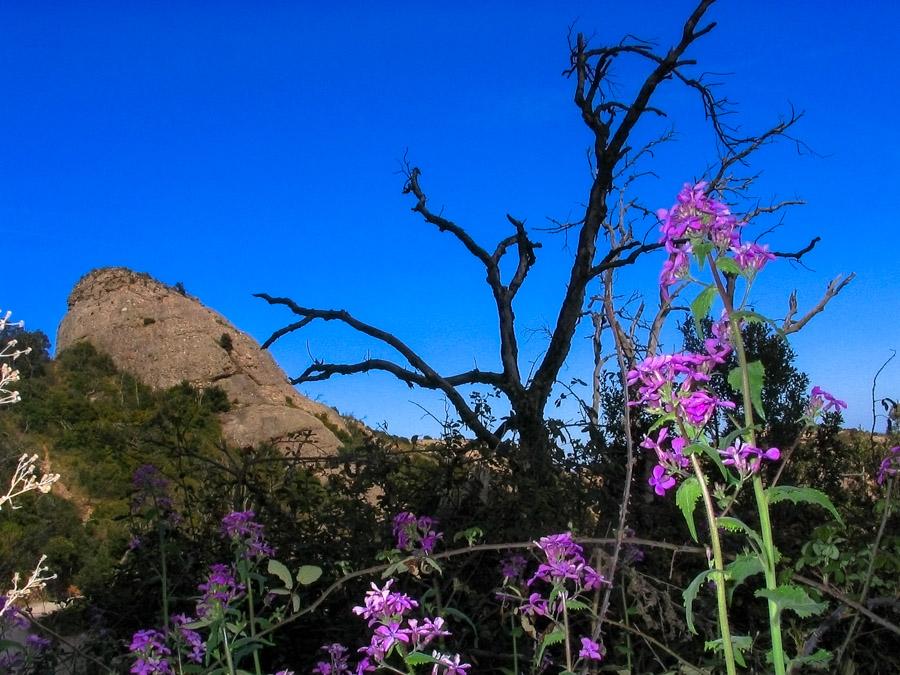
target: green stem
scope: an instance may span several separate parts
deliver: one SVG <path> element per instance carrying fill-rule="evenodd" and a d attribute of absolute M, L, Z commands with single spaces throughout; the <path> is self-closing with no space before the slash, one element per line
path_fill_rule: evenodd
<path fill-rule="evenodd" d="M 728 675 L 736 675 L 736 669 L 733 644 L 730 630 L 725 582 L 724 563 L 714 508 L 705 477 L 696 454 L 691 454 L 690 458 L 700 486 L 709 527 L 715 574 L 714 579 L 717 599 L 718 617 L 726 668 Z"/>
<path fill-rule="evenodd" d="M 723 284 L 711 255 L 709 261 L 714 281 L 727 314 L 736 355 L 741 374 L 741 384 L 744 415 L 744 425 L 747 431 L 749 445 L 756 446 L 753 413 L 753 407 L 747 357 L 740 326 L 740 321 L 735 315 L 733 300 Z M 764 549 L 763 567 L 767 590 L 773 591 L 778 587 L 775 566 L 775 551 L 769 507 L 759 472 L 752 479 Z M 785 675 L 786 668 L 780 621 L 780 613 L 774 600 L 768 599 L 768 607 L 773 665 L 776 675 Z"/>
<path fill-rule="evenodd" d="M 514 615 L 510 612 L 510 619 L 512 642 L 512 647 L 514 663 L 514 675 L 519 675 L 519 659 L 517 647 L 517 643 L 516 628 L 514 619 Z"/>
<path fill-rule="evenodd" d="M 252 585 L 252 580 L 249 576 L 249 574 L 245 574 L 243 579 L 247 592 L 248 608 L 250 635 L 255 641 L 256 635 L 256 628 L 254 600 Z M 254 648 L 253 655 L 254 668 L 256 675 L 262 675 L 262 672 L 258 648 Z"/>
<path fill-rule="evenodd" d="M 561 593 L 563 601 L 562 607 L 565 637 L 565 646 L 566 668 L 570 673 L 572 670 L 572 664 L 568 617 L 566 603 L 567 598 L 565 593 Z"/>
<path fill-rule="evenodd" d="M 625 593 L 624 586 L 620 586 L 621 597 L 623 610 L 623 621 L 626 627 L 626 647 L 627 669 L 630 674 L 633 670 L 632 659 L 632 646 L 631 635 L 628 629 L 630 629 L 630 621 L 628 613 L 628 607 Z"/>
<path fill-rule="evenodd" d="M 161 520 L 157 520 L 157 526 L 160 548 L 161 570 L 160 568 L 162 603 L 163 622 L 165 633 L 168 634 L 169 630 L 169 606 L 167 576 L 167 567 L 164 525 Z"/>
<path fill-rule="evenodd" d="M 236 675 L 236 673 L 230 649 L 226 627 L 224 625 L 222 629 L 224 649 L 224 654 L 229 674 L 230 675 Z"/>

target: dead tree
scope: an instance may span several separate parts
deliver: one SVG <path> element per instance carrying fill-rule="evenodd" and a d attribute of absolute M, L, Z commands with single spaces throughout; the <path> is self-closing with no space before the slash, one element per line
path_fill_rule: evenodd
<path fill-rule="evenodd" d="M 717 189 L 723 189 L 733 167 L 746 165 L 747 157 L 762 145 L 783 134 L 799 119 L 796 114 L 758 136 L 741 137 L 724 122 L 728 101 L 717 97 L 702 77 L 689 74 L 696 61 L 685 56 L 693 45 L 716 26 L 702 21 L 713 0 L 701 0 L 684 23 L 678 41 L 664 52 L 648 42 L 628 36 L 616 45 L 592 48 L 581 33 L 570 40 L 570 67 L 563 73 L 574 82 L 574 101 L 581 119 L 594 136 L 590 154 L 593 178 L 582 219 L 560 226 L 578 238 L 565 292 L 545 351 L 529 378 L 521 374 L 514 301 L 536 259 L 537 242 L 532 239 L 521 220 L 507 216 L 512 231 L 491 250 L 477 243 L 464 227 L 431 210 L 416 167 L 407 165 L 403 191 L 415 200 L 413 208 L 426 222 L 451 235 L 484 266 L 487 284 L 496 305 L 500 335 L 499 369 L 491 370 L 476 369 L 450 375 L 441 373 L 398 337 L 344 311 L 304 307 L 288 298 L 257 294 L 269 303 L 288 307 L 300 319 L 274 333 L 262 347 L 317 320 L 338 321 L 394 349 L 405 363 L 373 358 L 350 364 L 315 362 L 291 381 L 295 384 L 324 380 L 333 376 L 376 371 L 388 372 L 409 386 L 441 391 L 477 439 L 489 448 L 508 447 L 521 468 L 538 472 L 552 465 L 553 443 L 545 421 L 545 410 L 585 310 L 588 286 L 607 272 L 635 263 L 641 257 L 662 245 L 636 238 L 628 226 L 610 227 L 610 210 L 616 208 L 616 191 L 631 158 L 648 153 L 630 148 L 629 137 L 645 117 L 667 117 L 667 113 L 653 104 L 659 86 L 669 82 L 692 89 L 700 99 L 720 151 L 720 161 L 710 177 Z M 472 385 L 497 388 L 508 400 L 511 413 L 494 428 L 487 427 L 459 389 Z M 621 58 L 637 59 L 646 65 L 646 76 L 630 98 L 615 98 L 608 79 L 613 65 Z M 516 256 L 515 270 L 507 280 L 501 275 L 501 260 L 507 255 Z"/>

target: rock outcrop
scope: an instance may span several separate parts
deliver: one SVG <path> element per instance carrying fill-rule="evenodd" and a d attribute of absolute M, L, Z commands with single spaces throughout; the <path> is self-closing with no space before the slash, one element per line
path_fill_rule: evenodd
<path fill-rule="evenodd" d="M 152 388 L 168 388 L 185 380 L 197 387 L 219 386 L 227 393 L 232 409 L 221 416 L 224 437 L 228 443 L 241 447 L 274 440 L 300 451 L 304 455 L 332 455 L 342 443 L 340 437 L 347 433 L 346 423 L 335 410 L 305 398 L 296 391 L 268 352 L 261 350 L 256 341 L 181 289 L 168 286 L 145 274 L 139 274 L 125 268 L 115 267 L 94 270 L 83 277 L 75 286 L 68 299 L 68 311 L 58 328 L 57 351 L 84 339 L 111 357 L 118 368 L 132 374 Z"/>

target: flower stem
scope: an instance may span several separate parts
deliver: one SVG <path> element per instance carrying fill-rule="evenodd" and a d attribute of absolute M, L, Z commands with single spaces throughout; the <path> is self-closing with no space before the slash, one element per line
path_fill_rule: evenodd
<path fill-rule="evenodd" d="M 735 316 L 735 309 L 732 295 L 723 283 L 712 256 L 709 259 L 712 276 L 728 317 L 732 339 L 741 374 L 741 388 L 744 417 L 744 425 L 747 430 L 749 445 L 756 446 L 753 412 L 753 407 L 747 357 L 742 335 L 739 318 Z M 753 475 L 752 480 L 759 518 L 764 550 L 762 561 L 767 590 L 774 591 L 777 587 L 777 580 L 775 568 L 775 550 L 768 502 L 759 472 Z M 774 600 L 768 599 L 768 607 L 773 665 L 776 675 L 784 675 L 786 670 L 780 621 L 780 613 Z"/>
<path fill-rule="evenodd" d="M 690 458 L 695 473 L 699 481 L 710 532 L 710 540 L 713 553 L 714 571 L 714 581 L 716 590 L 719 626 L 725 660 L 727 675 L 735 675 L 736 669 L 733 644 L 730 631 L 725 583 L 724 563 L 714 508 L 705 477 L 696 454 L 691 454 Z"/>

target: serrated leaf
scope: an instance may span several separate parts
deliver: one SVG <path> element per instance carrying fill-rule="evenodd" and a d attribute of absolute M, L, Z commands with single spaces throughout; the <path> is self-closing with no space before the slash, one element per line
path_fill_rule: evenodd
<path fill-rule="evenodd" d="M 765 370 L 763 364 L 759 361 L 754 361 L 747 364 L 748 378 L 750 392 L 750 396 L 753 407 L 761 418 L 765 420 L 765 415 L 762 403 L 761 395 L 765 377 Z M 738 393 L 743 393 L 743 380 L 741 368 L 738 366 L 730 371 L 727 380 L 732 389 Z"/>
<path fill-rule="evenodd" d="M 686 587 L 682 593 L 685 610 L 685 617 L 688 628 L 692 633 L 697 634 L 693 621 L 693 602 L 696 598 L 702 583 L 712 574 L 713 570 L 704 570 L 695 577 L 690 584 Z"/>
<path fill-rule="evenodd" d="M 782 501 L 788 500 L 794 503 L 805 503 L 817 505 L 829 511 L 842 526 L 844 525 L 843 521 L 839 513 L 827 495 L 823 492 L 814 488 L 789 486 L 778 486 L 769 488 L 765 491 L 769 505 Z"/>
<path fill-rule="evenodd" d="M 708 457 L 710 458 L 717 467 L 725 480 L 729 480 L 733 481 L 731 474 L 725 466 L 723 462 L 722 457 L 717 450 L 709 445 L 704 443 L 705 444 L 697 444 L 690 447 L 699 448 Z"/>
<path fill-rule="evenodd" d="M 540 663 L 543 658 L 544 653 L 547 647 L 560 643 L 565 639 L 566 632 L 562 628 L 558 628 L 545 635 L 542 641 L 536 657 L 536 662 Z"/>
<path fill-rule="evenodd" d="M 810 598 L 805 589 L 794 585 L 783 585 L 773 589 L 758 589 L 755 593 L 756 597 L 764 598 L 775 604 L 779 612 L 786 610 L 791 610 L 801 618 L 806 618 L 810 616 L 819 614 L 827 607 L 827 603 L 814 601 Z"/>
<path fill-rule="evenodd" d="M 431 663 L 438 663 L 438 660 L 432 656 L 422 652 L 412 651 L 403 658 L 407 665 L 414 666 Z"/>
<path fill-rule="evenodd" d="M 764 573 L 764 568 L 762 562 L 758 556 L 746 554 L 740 554 L 730 563 L 725 568 L 728 578 L 732 583 L 727 586 L 727 594 L 730 601 L 736 588 L 740 585 L 748 578 L 756 574 Z"/>
<path fill-rule="evenodd" d="M 319 566 L 305 565 L 300 567 L 297 573 L 297 582 L 305 586 L 310 585 L 319 579 L 322 574 L 322 570 Z"/>
<path fill-rule="evenodd" d="M 550 646 L 561 643 L 565 638 L 565 632 L 563 629 L 559 628 L 544 636 L 542 643 L 542 649 L 545 649 Z"/>
<path fill-rule="evenodd" d="M 721 256 L 716 261 L 716 267 L 720 270 L 728 274 L 739 276 L 742 274 L 742 270 L 735 260 L 729 257 Z"/>
<path fill-rule="evenodd" d="M 698 479 L 694 476 L 690 476 L 680 485 L 676 493 L 676 503 L 682 512 L 692 537 L 696 543 L 698 540 L 694 518 L 694 512 L 697 502 L 703 494 Z"/>
<path fill-rule="evenodd" d="M 715 286 L 708 286 L 701 291 L 691 303 L 690 307 L 694 321 L 694 325 L 697 336 L 702 340 L 704 337 L 702 322 L 708 315 L 717 292 Z"/>
<path fill-rule="evenodd" d="M 820 648 L 810 655 L 800 656 L 790 660 L 787 668 L 788 672 L 793 672 L 795 667 L 804 666 L 819 670 L 824 669 L 825 666 L 829 664 L 832 659 L 832 655 L 829 651 Z"/>
<path fill-rule="evenodd" d="M 713 245 L 707 241 L 697 241 L 696 243 L 692 243 L 691 247 L 691 251 L 698 263 L 698 267 L 702 270 L 706 259 L 713 249 Z"/>
<path fill-rule="evenodd" d="M 752 528 L 738 518 L 727 516 L 722 516 L 715 519 L 718 525 L 733 532 L 741 531 L 747 535 L 756 546 L 757 553 L 765 549 L 761 536 Z"/>
<path fill-rule="evenodd" d="M 747 667 L 746 661 L 743 657 L 743 652 L 752 648 L 752 638 L 749 636 L 744 636 L 732 635 L 731 640 L 735 662 L 743 668 Z M 719 651 L 723 650 L 723 642 L 722 637 L 714 640 L 706 641 L 704 647 L 708 651 L 712 650 Z"/>
<path fill-rule="evenodd" d="M 277 577 L 282 583 L 285 588 L 291 588 L 293 585 L 293 579 L 291 573 L 285 565 L 279 561 L 274 559 L 269 559 L 268 562 L 267 569 L 268 573 Z"/>
<path fill-rule="evenodd" d="M 585 603 L 579 600 L 574 599 L 570 599 L 566 601 L 566 608 L 571 611 L 585 611 L 591 608 Z"/>

